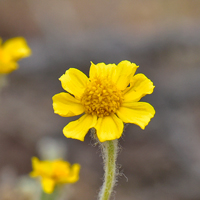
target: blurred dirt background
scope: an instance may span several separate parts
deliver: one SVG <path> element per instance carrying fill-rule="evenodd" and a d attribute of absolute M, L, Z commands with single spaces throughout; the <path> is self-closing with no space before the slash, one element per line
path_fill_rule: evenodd
<path fill-rule="evenodd" d="M 128 125 L 120 141 L 121 149 L 118 159 L 121 174 L 116 189 L 116 200 L 200 200 L 200 68 L 200 0 L 176 0 L 170 1 L 162 0 L 142 1 L 130 0 L 87 0 L 83 1 L 75 0 L 0 0 L 0 36 L 5 40 L 12 37 L 24 36 L 32 50 L 32 56 L 21 61 L 19 69 L 8 76 L 8 85 L 1 91 L 0 102 L 0 200 L 23 199 L 29 199 L 21 196 L 15 189 L 18 185 L 19 178 L 28 174 L 31 170 L 31 156 L 41 156 L 41 146 L 47 145 L 46 150 L 51 152 L 51 146 L 40 142 L 46 139 L 61 142 L 66 152 L 63 156 L 72 163 L 79 162 L 82 167 L 79 181 L 71 187 L 71 195 L 70 200 L 91 200 L 96 199 L 103 175 L 102 162 L 99 149 L 95 147 L 88 134 L 83 142 L 65 138 L 62 133 L 62 129 L 71 119 L 63 118 L 53 113 L 51 97 L 55 94 L 63 91 L 58 78 L 70 67 L 78 68 L 88 74 L 90 61 L 94 62 L 117 63 L 125 59 L 135 62 L 140 67 L 137 72 L 142 72 L 153 81 L 156 87 L 153 94 L 145 97 L 141 100 L 151 103 L 156 109 L 156 115 L 144 131 L 135 125 Z"/>

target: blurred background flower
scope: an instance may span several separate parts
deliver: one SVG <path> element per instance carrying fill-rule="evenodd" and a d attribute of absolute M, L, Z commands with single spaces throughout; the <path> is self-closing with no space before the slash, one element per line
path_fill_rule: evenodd
<path fill-rule="evenodd" d="M 27 57 L 31 55 L 31 51 L 27 44 L 25 39 L 22 37 L 14 37 L 16 38 L 12 38 L 4 42 L 3 42 L 1 37 L 0 39 L 0 89 L 2 89 L 6 84 L 6 75 L 17 69 L 18 69 L 18 65 L 17 61 L 23 58 Z"/>
<path fill-rule="evenodd" d="M 51 160 L 46 160 L 40 161 L 37 157 L 33 157 L 32 160 L 32 165 L 33 169 L 30 175 L 33 178 L 39 177 L 43 191 L 48 194 L 53 194 L 57 190 L 59 190 L 55 193 L 61 193 L 62 191 L 63 185 L 70 184 L 77 182 L 79 179 L 79 177 L 80 165 L 76 163 L 72 165 L 68 162 L 61 159 Z M 52 199 L 56 199 L 58 198 L 54 198 Z M 59 194 L 55 195 L 58 196 Z"/>
<path fill-rule="evenodd" d="M 32 51 L 32 56 L 19 62 L 21 68 L 9 75 L 10 84 L 1 92 L 0 117 L 0 171 L 7 166 L 16 169 L 16 177 L 29 173 L 31 169 L 30 157 L 38 155 L 38 141 L 45 136 L 60 140 L 67 146 L 68 154 L 64 157 L 71 163 L 79 162 L 82 167 L 79 181 L 74 186 L 75 193 L 72 200 L 79 199 L 80 195 L 82 200 L 95 199 L 102 182 L 99 177 L 103 176 L 102 162 L 97 148 L 92 149 L 89 134 L 86 137 L 86 142 L 82 142 L 65 138 L 62 133 L 62 128 L 69 122 L 67 118 L 61 118 L 53 113 L 51 97 L 55 94 L 62 91 L 58 78 L 69 68 L 74 67 L 79 69 L 88 75 L 90 62 L 118 63 L 122 60 L 129 60 L 141 66 L 137 72 L 142 72 L 154 82 L 155 88 L 153 95 L 146 96 L 143 100 L 155 106 L 156 114 L 144 132 L 138 126 L 127 126 L 125 133 L 120 142 L 123 150 L 119 155 L 118 162 L 122 165 L 121 172 L 125 175 L 120 178 L 118 183 L 116 199 L 132 200 L 133 198 L 143 200 L 166 200 L 170 199 L 179 200 L 200 199 L 200 127 L 199 123 L 200 111 L 200 94 L 199 89 L 200 81 L 199 77 L 200 73 L 200 1 L 190 0 L 181 0 L 167 1 L 161 0 L 145 1 L 125 0 L 95 1 L 87 0 L 83 2 L 72 0 L 8 0 L 0 2 L 0 35 L 4 41 L 12 37 L 21 36 L 26 38 Z"/>
<path fill-rule="evenodd" d="M 0 39 L 0 74 L 6 74 L 10 73 L 15 70 L 19 68 L 18 67 L 17 61 L 23 58 L 27 57 L 31 55 L 31 51 L 27 44 L 25 39 L 22 37 L 14 37 L 16 38 L 12 38 L 4 42 L 3 42 L 1 38 Z"/>

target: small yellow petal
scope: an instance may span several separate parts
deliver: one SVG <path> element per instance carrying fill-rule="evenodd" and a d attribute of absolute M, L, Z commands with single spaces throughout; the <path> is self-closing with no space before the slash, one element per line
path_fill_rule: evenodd
<path fill-rule="evenodd" d="M 125 61 L 121 61 L 118 65 L 117 64 L 116 71 L 113 75 L 113 81 L 118 89 L 120 90 L 124 90 L 129 84 L 132 76 L 134 75 L 136 71 L 139 66 L 138 66 L 134 63 L 129 62 L 131 61 L 123 60 Z"/>
<path fill-rule="evenodd" d="M 45 178 L 47 177 L 41 179 L 42 187 L 45 193 L 51 194 L 54 190 L 55 185 L 55 181 L 53 179 L 49 178 Z"/>
<path fill-rule="evenodd" d="M 107 79 L 111 79 L 115 70 L 116 70 L 116 65 L 114 64 L 110 64 L 106 65 L 105 63 L 99 63 L 95 65 L 92 61 L 91 64 L 89 75 L 91 79 L 94 78 L 98 77 L 102 77 Z"/>
<path fill-rule="evenodd" d="M 39 160 L 37 157 L 32 157 L 31 161 L 32 160 L 33 169 L 36 169 L 37 166 L 40 161 Z"/>
<path fill-rule="evenodd" d="M 82 72 L 80 70 L 73 68 L 71 68 L 64 73 L 59 79 L 61 82 L 63 89 L 64 89 L 68 92 L 75 96 L 76 98 L 80 99 L 85 90 L 86 87 L 89 80 L 87 76 Z"/>
<path fill-rule="evenodd" d="M 84 112 L 84 108 L 80 103 L 80 101 L 76 99 L 71 95 L 68 93 L 63 92 L 58 94 L 57 94 L 53 96 L 52 101 L 53 99 L 53 105 L 54 113 L 58 114 L 63 117 L 69 117 L 79 115 L 83 113 Z"/>
<path fill-rule="evenodd" d="M 134 102 L 138 101 L 144 96 L 153 92 L 155 86 L 154 86 L 152 81 L 149 79 L 143 74 L 136 74 L 132 79 L 130 85 L 130 87 L 124 95 L 124 102 Z"/>
<path fill-rule="evenodd" d="M 66 137 L 69 138 L 77 139 L 81 141 L 84 141 L 84 138 L 87 133 L 89 130 L 91 128 L 95 126 L 97 120 L 97 116 L 87 115 L 89 114 L 85 114 L 77 120 L 75 121 L 70 122 L 69 124 L 64 127 L 63 132 Z"/>
<path fill-rule="evenodd" d="M 33 171 L 29 174 L 31 177 L 35 177 L 38 176 L 37 169 L 40 162 L 38 158 L 36 157 L 32 157 L 31 161 L 32 159 L 32 163 Z"/>
<path fill-rule="evenodd" d="M 143 129 L 147 126 L 151 119 L 152 118 L 154 117 L 155 113 L 154 107 L 149 104 L 150 103 L 142 102 L 132 102 L 128 103 L 123 103 L 121 107 L 117 112 L 118 117 L 124 122 L 127 123 L 131 123 L 135 124 L 139 126 Z"/>
<path fill-rule="evenodd" d="M 15 37 L 17 38 L 13 38 L 8 40 L 4 43 L 2 47 L 5 54 L 9 55 L 10 57 L 13 61 L 17 61 L 22 58 L 29 56 L 30 56 L 31 52 L 31 50 L 28 46 L 26 40 L 22 37 Z"/>
<path fill-rule="evenodd" d="M 120 138 L 123 132 L 124 125 L 121 119 L 119 119 L 115 114 L 111 114 L 113 115 L 102 117 L 103 118 L 98 118 L 97 123 L 95 127 L 97 135 L 98 138 L 100 142 L 104 142 L 108 140 L 114 140 Z"/>
<path fill-rule="evenodd" d="M 18 69 L 18 65 L 17 62 L 10 61 L 8 62 L 3 62 L 0 58 L 0 74 L 6 74 L 10 73 L 15 70 Z"/>
<path fill-rule="evenodd" d="M 68 177 L 67 179 L 68 183 L 74 183 L 78 181 L 79 179 L 79 175 L 80 167 L 82 167 L 78 164 L 73 164 L 71 167 L 71 172 Z"/>

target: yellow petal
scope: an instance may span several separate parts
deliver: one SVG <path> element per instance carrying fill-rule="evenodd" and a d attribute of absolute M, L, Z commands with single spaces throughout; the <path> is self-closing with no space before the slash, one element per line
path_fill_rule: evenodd
<path fill-rule="evenodd" d="M 84 141 L 84 138 L 87 133 L 89 130 L 91 128 L 95 126 L 97 120 L 97 116 L 87 115 L 89 114 L 85 114 L 77 120 L 75 121 L 70 122 L 67 126 L 64 127 L 63 132 L 66 137 L 69 138 L 77 139 L 81 141 Z"/>
<path fill-rule="evenodd" d="M 124 125 L 121 119 L 120 119 L 114 114 L 112 114 L 112 115 L 100 118 L 99 117 L 97 123 L 95 127 L 97 135 L 98 138 L 100 142 L 104 142 L 108 140 L 114 140 L 120 138 L 123 132 L 123 129 Z"/>
<path fill-rule="evenodd" d="M 79 176 L 80 166 L 79 164 L 73 164 L 71 168 L 71 174 L 70 172 L 68 179 L 67 177 L 67 182 L 70 183 L 74 183 L 78 181 L 79 180 Z"/>
<path fill-rule="evenodd" d="M 82 72 L 80 70 L 73 68 L 71 68 L 64 73 L 59 79 L 61 82 L 63 89 L 64 89 L 68 92 L 72 94 L 77 98 L 80 99 L 85 90 L 86 87 L 88 82 L 89 81 L 87 76 Z"/>
<path fill-rule="evenodd" d="M 95 65 L 95 64 L 91 62 L 91 65 L 89 75 L 91 79 L 94 78 L 98 77 L 102 77 L 108 79 L 112 79 L 113 74 L 116 69 L 116 65 L 114 64 L 110 64 L 106 65 L 105 63 L 99 63 Z"/>
<path fill-rule="evenodd" d="M 53 99 L 53 105 L 54 113 L 58 114 L 63 117 L 69 117 L 79 115 L 83 113 L 84 112 L 84 108 L 80 103 L 80 101 L 76 99 L 71 95 L 68 93 L 63 92 L 58 94 L 57 94 L 53 96 L 52 101 Z"/>
<path fill-rule="evenodd" d="M 30 56 L 31 52 L 31 50 L 28 46 L 26 40 L 22 37 L 15 37 L 17 38 L 13 38 L 8 40 L 3 44 L 3 48 L 4 54 L 5 54 L 9 55 L 12 60 L 15 61 L 19 60 L 20 59 L 25 57 Z"/>
<path fill-rule="evenodd" d="M 149 103 L 143 102 L 132 102 L 130 103 L 123 103 L 119 110 L 117 112 L 118 117 L 124 122 L 127 123 L 131 123 L 135 124 L 139 126 L 143 129 L 147 126 L 150 121 L 150 119 L 154 117 L 155 111 L 153 107 Z"/>
<path fill-rule="evenodd" d="M 8 62 L 3 62 L 0 58 L 0 74 L 6 74 L 10 73 L 18 68 L 18 66 L 17 62 L 10 61 Z"/>
<path fill-rule="evenodd" d="M 124 95 L 124 102 L 129 102 L 138 101 L 144 96 L 147 94 L 151 94 L 153 91 L 155 86 L 154 86 L 152 81 L 149 79 L 143 74 L 136 74 L 132 79 L 130 85 L 130 87 Z"/>
<path fill-rule="evenodd" d="M 55 181 L 53 179 L 49 178 L 45 178 L 47 177 L 41 179 L 42 187 L 45 193 L 51 194 L 54 190 L 55 185 Z"/>
<path fill-rule="evenodd" d="M 28 174 L 32 177 L 34 177 L 38 176 L 37 169 L 40 162 L 38 158 L 36 157 L 32 157 L 31 161 L 32 159 L 32 163 L 33 171 L 30 173 Z"/>
<path fill-rule="evenodd" d="M 40 162 L 40 160 L 36 157 L 32 157 L 31 161 L 32 159 L 32 165 L 35 170 Z"/>
<path fill-rule="evenodd" d="M 123 60 L 125 61 L 121 61 L 118 65 L 117 64 L 116 71 L 113 75 L 113 81 L 118 89 L 120 90 L 124 90 L 129 84 L 132 76 L 134 75 L 136 71 L 139 66 L 138 66 L 134 63 L 129 62 L 131 61 Z"/>

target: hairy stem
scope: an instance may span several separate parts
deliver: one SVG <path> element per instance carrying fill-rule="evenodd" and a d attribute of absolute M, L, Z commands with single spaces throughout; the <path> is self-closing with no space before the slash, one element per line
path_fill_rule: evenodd
<path fill-rule="evenodd" d="M 99 200 L 109 200 L 116 182 L 116 177 L 117 173 L 116 170 L 116 161 L 118 150 L 118 140 L 110 140 L 112 141 L 108 141 L 101 143 L 100 144 L 100 145 L 102 149 L 103 158 L 104 162 L 104 172 L 105 170 L 104 178 L 104 182 L 102 187 L 99 193 Z"/>

